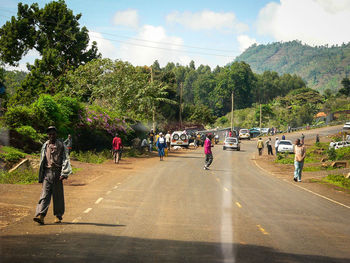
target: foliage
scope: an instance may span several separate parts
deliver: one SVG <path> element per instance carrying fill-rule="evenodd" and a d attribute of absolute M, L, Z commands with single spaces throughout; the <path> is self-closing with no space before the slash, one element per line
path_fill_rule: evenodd
<path fill-rule="evenodd" d="M 328 159 L 333 161 L 336 160 L 337 156 L 336 152 L 334 148 L 331 148 L 327 151 Z"/>
<path fill-rule="evenodd" d="M 275 71 L 282 75 L 286 73 L 296 74 L 306 81 L 308 86 L 319 91 L 323 91 L 329 89 L 333 91 L 337 91 L 341 80 L 350 73 L 350 69 L 348 66 L 350 62 L 350 43 L 339 46 L 318 46 L 314 47 L 303 44 L 299 41 L 292 41 L 290 42 L 277 42 L 265 45 L 253 45 L 236 58 L 235 61 L 244 61 L 250 65 L 253 71 L 261 74 L 266 71 Z"/>
<path fill-rule="evenodd" d="M 15 96 L 16 100 L 12 100 L 12 103 L 28 103 L 32 98 L 44 93 L 55 94 L 62 86 L 62 77 L 70 68 L 76 68 L 80 65 L 98 57 L 96 43 L 95 41 L 89 49 L 89 39 L 87 27 L 80 28 L 78 20 L 81 18 L 81 14 L 75 15 L 67 6 L 63 0 L 49 2 L 43 9 L 35 3 L 29 6 L 26 4 L 19 3 L 18 8 L 17 17 L 13 17 L 0 28 L 0 59 L 5 62 L 11 65 L 16 65 L 21 58 L 31 50 L 34 49 L 40 54 L 41 59 L 36 59 L 35 64 L 28 67 L 30 71 L 22 85 L 17 91 Z"/>
<path fill-rule="evenodd" d="M 339 90 L 339 94 L 341 94 L 348 97 L 350 96 L 350 79 L 348 77 L 344 78 L 341 82 L 341 84 L 344 86 Z"/>
<path fill-rule="evenodd" d="M 27 169 L 25 170 L 15 171 L 11 173 L 4 171 L 0 171 L 0 184 L 31 184 L 35 182 L 37 182 L 38 178 L 37 171 L 31 169 Z"/>
<path fill-rule="evenodd" d="M 72 151 L 70 155 L 71 159 L 75 159 L 81 162 L 91 163 L 100 164 L 111 158 L 111 151 L 105 150 L 100 152 L 88 151 L 83 152 L 81 151 L 77 151 L 79 152 Z"/>
<path fill-rule="evenodd" d="M 336 156 L 335 160 L 350 160 L 350 147 L 342 147 L 340 148 L 336 150 L 335 149 Z"/>
<path fill-rule="evenodd" d="M 0 159 L 4 160 L 5 162 L 9 164 L 13 164 L 24 158 L 25 158 L 25 153 L 15 148 L 7 146 L 3 146 L 1 149 L 0 155 Z"/>
<path fill-rule="evenodd" d="M 26 136 L 30 138 L 34 141 L 38 142 L 43 139 L 43 137 L 40 133 L 39 135 L 36 130 L 32 127 L 27 125 L 28 126 L 21 126 L 15 129 L 18 133 L 24 136 Z"/>
<path fill-rule="evenodd" d="M 324 181 L 335 185 L 346 189 L 350 189 L 350 179 L 348 178 L 346 178 L 342 175 L 328 175 L 327 177 L 322 180 Z"/>

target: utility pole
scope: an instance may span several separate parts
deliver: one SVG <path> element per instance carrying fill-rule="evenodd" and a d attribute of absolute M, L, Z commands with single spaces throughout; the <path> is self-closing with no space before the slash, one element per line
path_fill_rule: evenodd
<path fill-rule="evenodd" d="M 152 127 L 154 133 L 155 131 L 156 126 L 155 119 L 155 106 L 153 101 L 152 110 Z M 153 85 L 153 71 L 152 66 L 150 67 L 151 71 L 151 85 Z"/>
<path fill-rule="evenodd" d="M 233 118 L 234 114 L 233 116 L 234 102 L 234 93 L 232 90 L 231 97 L 231 130 L 233 134 L 233 127 L 234 129 L 233 124 L 234 126 L 233 122 Z"/>
<path fill-rule="evenodd" d="M 260 129 L 260 133 L 261 133 L 262 123 L 262 107 L 260 102 L 260 126 L 259 124 Z"/>
<path fill-rule="evenodd" d="M 180 126 L 182 130 L 182 104 L 183 88 L 183 82 L 181 82 L 180 85 L 180 99 L 179 112 L 179 116 Z"/>

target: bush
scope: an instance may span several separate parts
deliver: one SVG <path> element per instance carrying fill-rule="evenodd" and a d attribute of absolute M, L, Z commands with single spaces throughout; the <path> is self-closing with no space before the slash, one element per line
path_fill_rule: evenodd
<path fill-rule="evenodd" d="M 8 164 L 13 164 L 24 158 L 25 158 L 25 153 L 15 148 L 6 146 L 4 146 L 1 148 L 2 152 L 0 152 L 0 159 L 2 159 Z"/>
<path fill-rule="evenodd" d="M 336 159 L 334 160 L 350 160 L 350 147 L 344 147 L 340 148 L 334 151 L 336 155 Z"/>
<path fill-rule="evenodd" d="M 39 140 L 43 139 L 43 135 L 37 133 L 35 129 L 33 127 L 29 126 L 20 126 L 20 127 L 15 129 L 18 133 L 24 136 L 28 137 L 34 141 L 41 141 Z"/>
<path fill-rule="evenodd" d="M 107 150 L 103 150 L 105 151 L 97 152 L 97 153 L 92 151 L 80 152 L 82 151 L 77 152 L 73 151 L 70 156 L 71 156 L 72 159 L 75 159 L 81 162 L 92 163 L 100 164 L 104 162 L 108 159 L 111 159 L 112 157 L 111 151 Z"/>
<path fill-rule="evenodd" d="M 16 128 L 22 126 L 31 125 L 32 119 L 32 109 L 26 106 L 16 106 L 14 107 L 9 107 L 6 112 L 4 116 L 5 123 L 11 128 Z"/>
<path fill-rule="evenodd" d="M 334 148 L 330 148 L 327 152 L 328 158 L 329 159 L 334 161 L 335 159 L 336 161 L 337 156 L 336 152 Z"/>
<path fill-rule="evenodd" d="M 350 179 L 346 178 L 342 175 L 329 175 L 324 179 L 323 180 L 325 181 L 335 185 L 339 186 L 343 188 L 350 189 Z"/>
<path fill-rule="evenodd" d="M 36 182 L 37 182 L 38 178 L 37 171 L 36 171 L 32 169 L 26 169 L 28 170 L 15 171 L 11 173 L 3 171 L 0 171 L 0 184 L 30 184 Z"/>

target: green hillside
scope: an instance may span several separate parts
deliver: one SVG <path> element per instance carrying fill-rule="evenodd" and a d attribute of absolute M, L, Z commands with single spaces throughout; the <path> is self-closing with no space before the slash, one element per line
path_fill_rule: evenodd
<path fill-rule="evenodd" d="M 244 61 L 249 64 L 254 72 L 259 73 L 266 71 L 275 71 L 281 74 L 287 73 L 299 75 L 307 82 L 308 86 L 322 92 L 328 88 L 334 91 L 340 90 L 341 86 L 340 82 L 343 78 L 350 75 L 350 43 L 339 46 L 320 46 L 314 47 L 305 45 L 298 41 L 282 43 L 279 42 L 265 45 L 253 45 L 234 60 L 237 61 Z"/>

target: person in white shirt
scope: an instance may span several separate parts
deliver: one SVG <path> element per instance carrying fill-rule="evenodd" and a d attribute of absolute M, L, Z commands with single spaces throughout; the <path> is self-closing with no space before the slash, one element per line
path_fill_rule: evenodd
<path fill-rule="evenodd" d="M 278 151 L 279 141 L 278 137 L 276 137 L 275 144 L 275 150 L 277 156 Z"/>
<path fill-rule="evenodd" d="M 168 151 L 170 151 L 170 145 L 171 135 L 169 130 L 165 136 L 166 142 L 166 143 Z"/>

